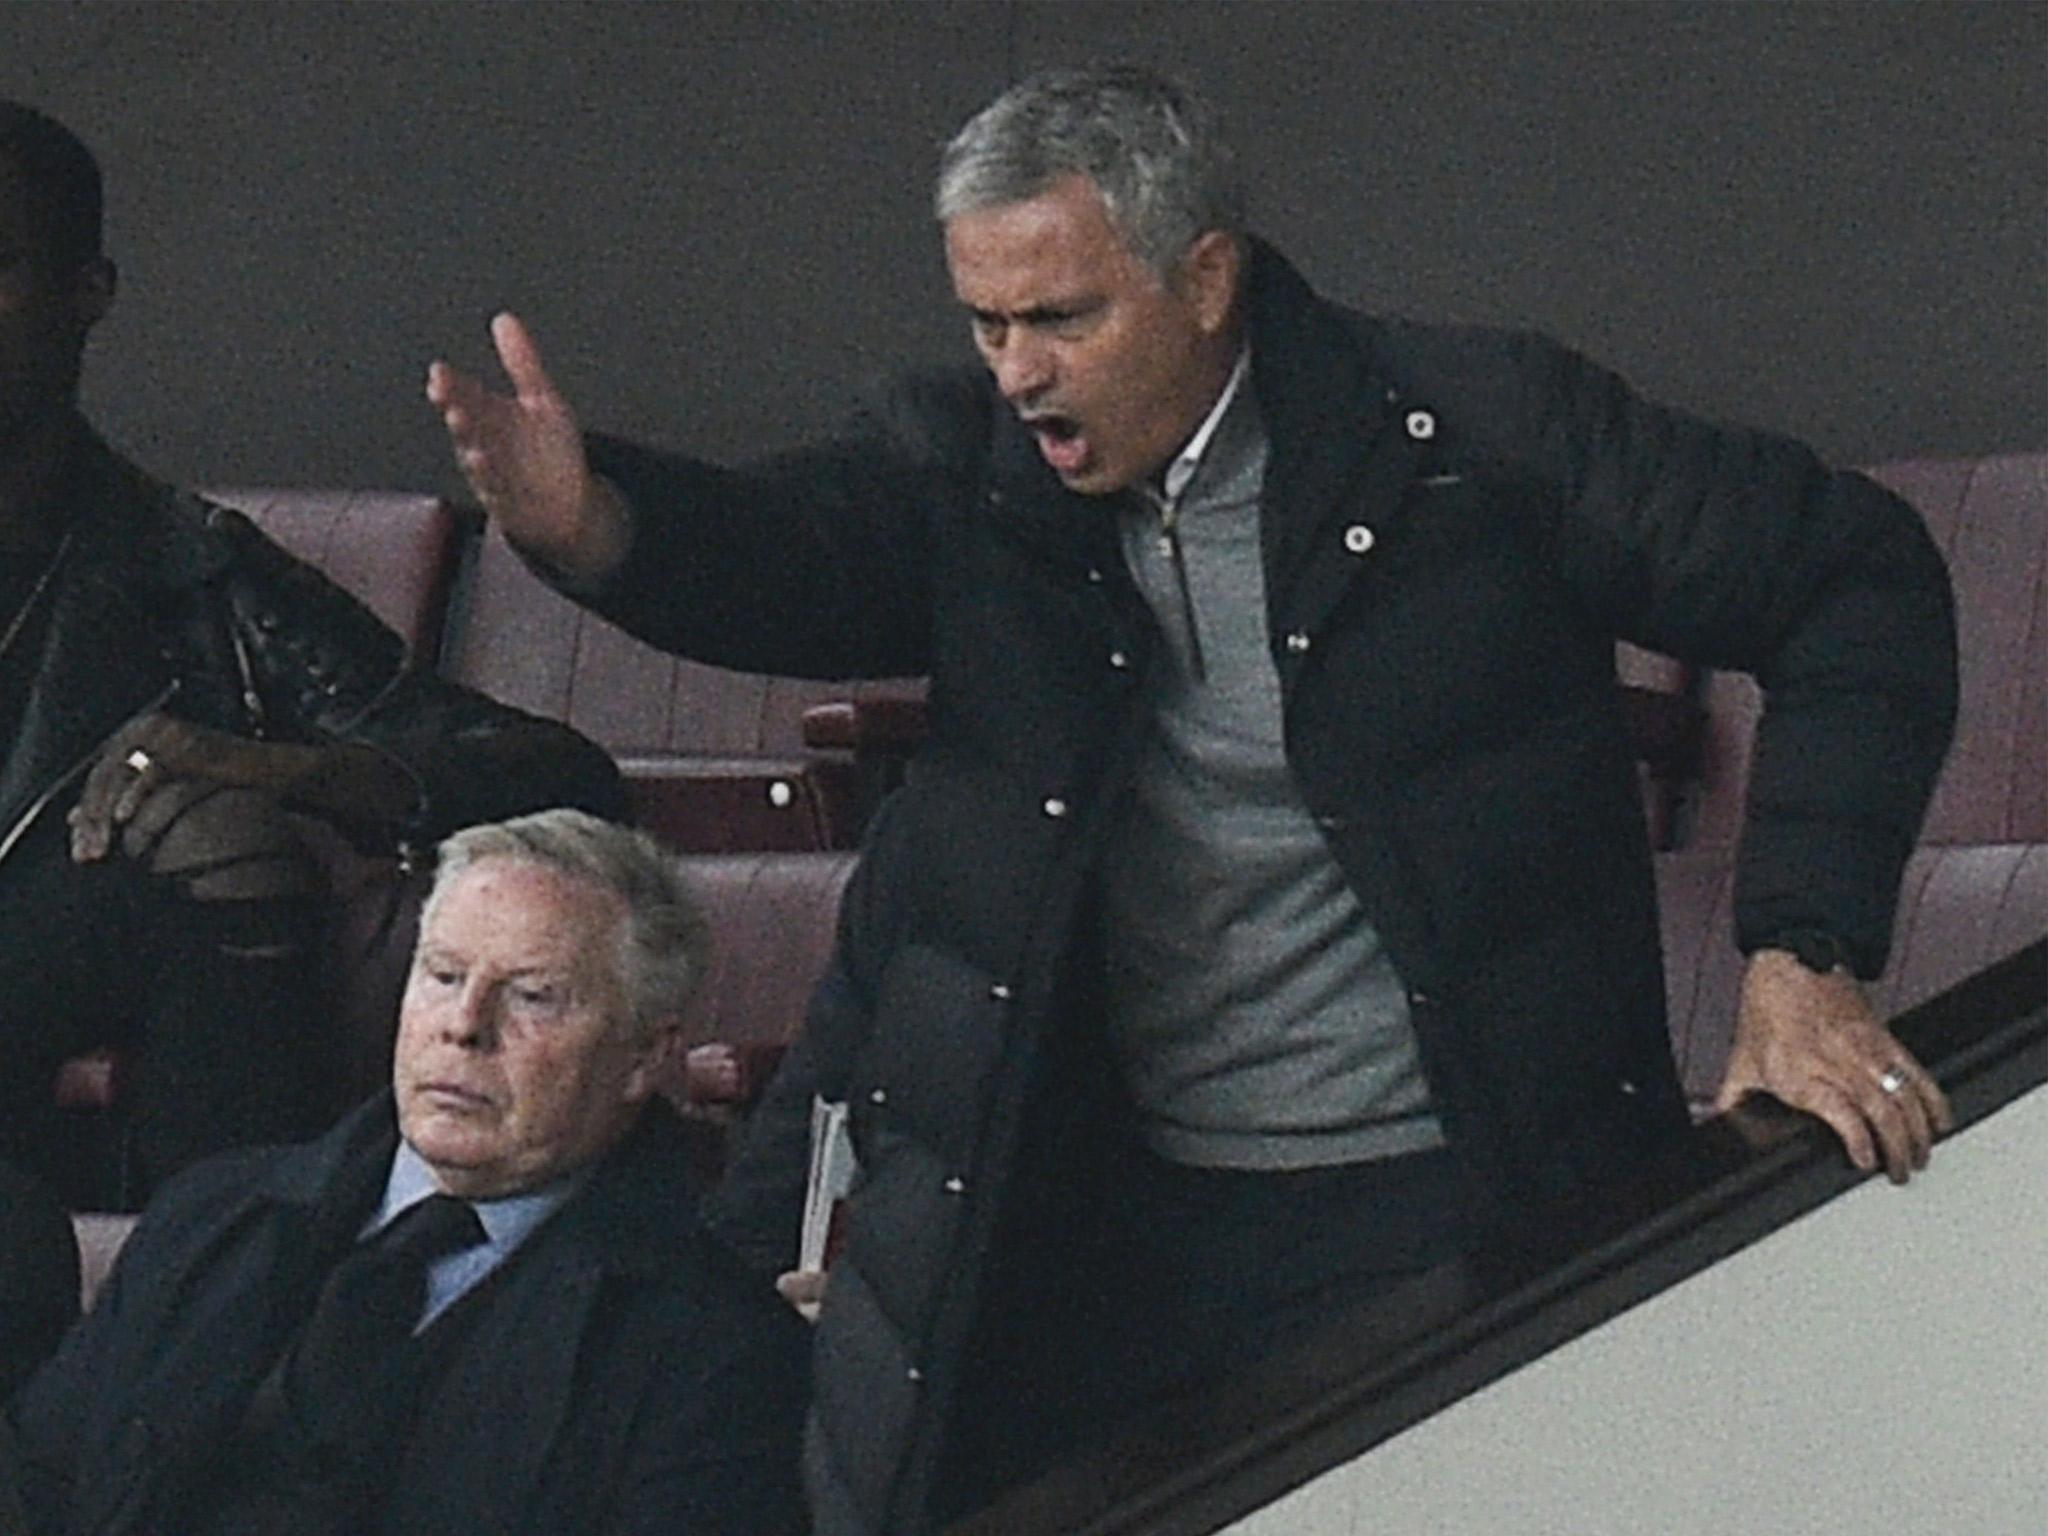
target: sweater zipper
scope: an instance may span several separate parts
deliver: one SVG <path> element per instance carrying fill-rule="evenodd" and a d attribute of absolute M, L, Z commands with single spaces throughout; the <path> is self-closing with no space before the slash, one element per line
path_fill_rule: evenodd
<path fill-rule="evenodd" d="M 1158 550 L 1172 570 L 1186 635 L 1188 639 L 1190 672 L 1196 682 L 1206 682 L 1206 665 L 1178 522 L 1178 498 L 1170 499 L 1146 486 L 1145 494 L 1156 510 L 1159 520 Z"/>

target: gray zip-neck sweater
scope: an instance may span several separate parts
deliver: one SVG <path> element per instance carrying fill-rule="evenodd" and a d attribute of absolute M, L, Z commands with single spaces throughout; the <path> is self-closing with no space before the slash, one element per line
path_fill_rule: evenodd
<path fill-rule="evenodd" d="M 1127 564 L 1166 636 L 1146 685 L 1153 708 L 1130 814 L 1103 863 L 1111 1031 L 1150 1144 L 1169 1160 L 1200 1166 L 1284 1170 L 1366 1160 L 1439 1147 L 1443 1135 L 1429 1108 L 1403 986 L 1298 795 L 1284 757 L 1279 683 L 1269 650 L 1257 514 L 1267 456 L 1266 434 L 1247 381 L 1227 407 L 1194 475 L 1171 508 L 1155 493 L 1134 495 L 1121 523 Z"/>

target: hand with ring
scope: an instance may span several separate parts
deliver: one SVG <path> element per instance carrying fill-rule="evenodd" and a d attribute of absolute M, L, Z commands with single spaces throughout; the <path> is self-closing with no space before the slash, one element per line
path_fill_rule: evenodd
<path fill-rule="evenodd" d="M 1841 1139 L 1854 1165 L 1868 1172 L 1882 1165 L 1893 1182 L 1902 1183 L 1927 1163 L 1934 1140 L 1954 1126 L 1951 1108 L 1938 1085 L 1877 1019 L 1855 978 L 1842 968 L 1825 974 L 1809 969 L 1787 951 L 1766 948 L 1752 954 L 1744 976 L 1734 1045 L 1715 1108 L 1726 1111 L 1751 1093 L 1763 1092 L 1825 1121 Z"/>
<path fill-rule="evenodd" d="M 73 860 L 85 864 L 119 853 L 156 875 L 175 882 L 193 900 L 259 900 L 310 894 L 318 888 L 320 875 L 301 831 L 274 785 L 273 748 L 158 713 L 146 713 L 130 721 L 112 738 L 88 773 L 78 801 L 68 816 Z"/>

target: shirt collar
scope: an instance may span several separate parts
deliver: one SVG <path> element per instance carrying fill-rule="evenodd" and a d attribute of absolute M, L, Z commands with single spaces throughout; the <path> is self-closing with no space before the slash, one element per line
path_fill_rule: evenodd
<path fill-rule="evenodd" d="M 1239 392 L 1248 373 L 1251 348 L 1248 343 L 1241 348 L 1232 371 L 1216 401 L 1201 424 L 1166 469 L 1162 480 L 1163 502 L 1169 506 L 1176 503 L 1194 477 L 1207 450 L 1230 406 Z"/>
<path fill-rule="evenodd" d="M 589 1170 L 575 1170 L 531 1191 L 495 1199 L 470 1201 L 492 1248 L 508 1250 L 520 1244 L 580 1188 Z M 400 1139 L 382 1202 L 358 1238 L 373 1236 L 414 1205 L 442 1191 L 430 1167 L 410 1144 Z"/>

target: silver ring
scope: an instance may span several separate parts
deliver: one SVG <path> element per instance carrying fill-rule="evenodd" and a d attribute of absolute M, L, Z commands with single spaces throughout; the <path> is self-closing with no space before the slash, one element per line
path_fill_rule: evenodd
<path fill-rule="evenodd" d="M 1881 1091 L 1888 1095 L 1898 1095 L 1907 1084 L 1908 1078 L 1904 1070 L 1897 1067 L 1889 1068 L 1880 1075 L 1878 1082 Z"/>
<path fill-rule="evenodd" d="M 147 752 L 139 747 L 130 751 L 124 759 L 125 765 L 139 775 L 146 774 L 154 765 L 154 758 Z"/>

